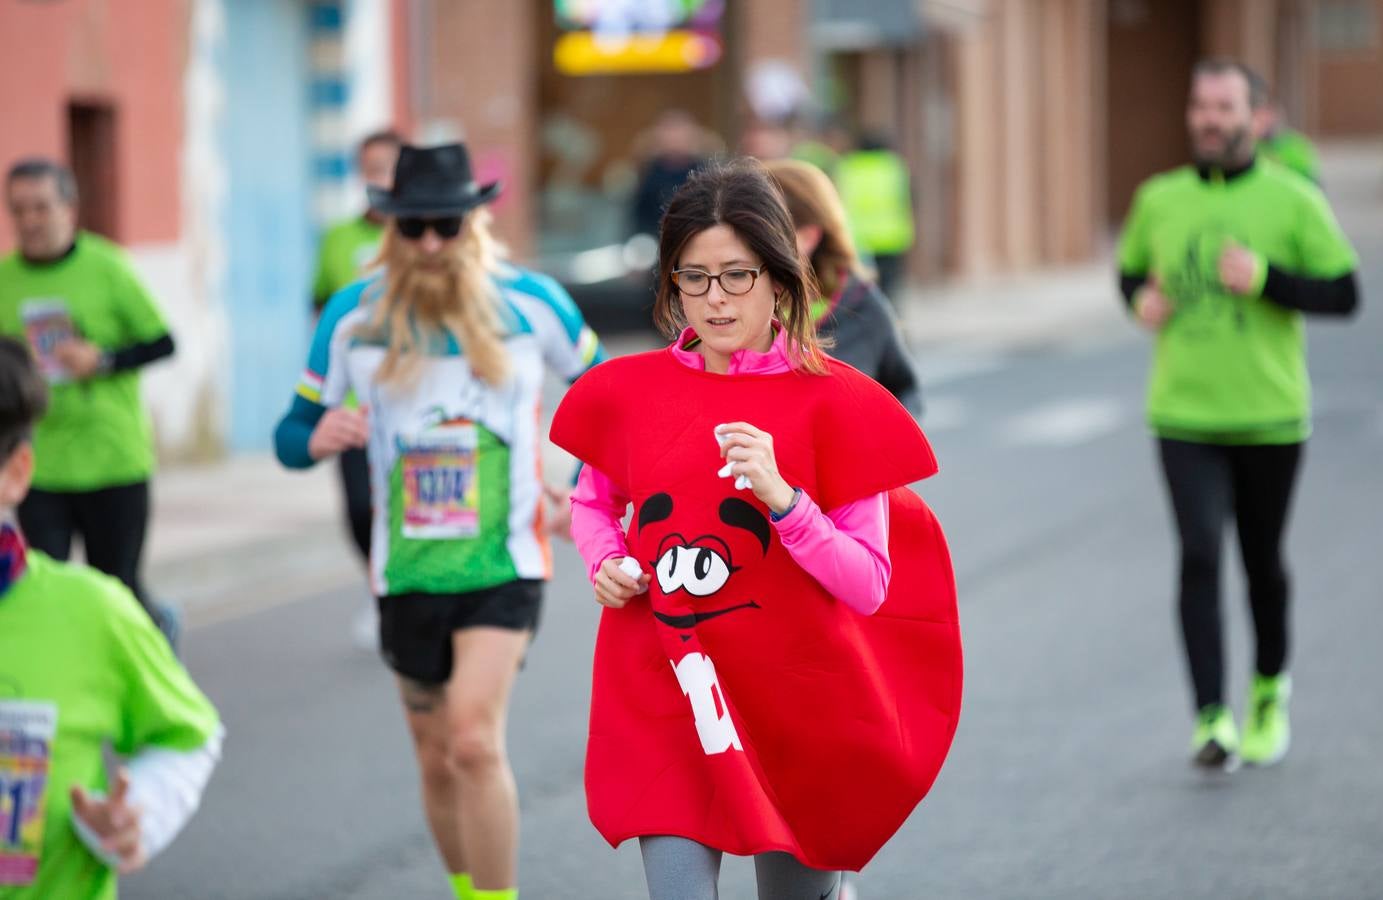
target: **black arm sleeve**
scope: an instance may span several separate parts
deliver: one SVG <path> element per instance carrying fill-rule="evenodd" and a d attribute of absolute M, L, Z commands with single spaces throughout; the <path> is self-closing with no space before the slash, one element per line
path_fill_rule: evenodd
<path fill-rule="evenodd" d="M 865 293 L 860 299 L 859 312 L 866 322 L 866 333 L 871 334 L 878 348 L 876 381 L 887 390 L 916 418 L 921 418 L 924 407 L 920 381 L 915 364 L 903 341 L 902 335 L 887 300 L 873 284 L 859 282 Z"/>
<path fill-rule="evenodd" d="M 1133 299 L 1138 289 L 1142 287 L 1148 280 L 1146 274 L 1137 274 L 1121 271 L 1120 276 L 1120 291 L 1127 306 L 1132 310 Z"/>
<path fill-rule="evenodd" d="M 1262 293 L 1265 298 L 1285 308 L 1313 314 L 1348 316 L 1354 312 L 1358 305 L 1358 289 L 1356 273 L 1352 271 L 1335 279 L 1316 279 L 1289 274 L 1270 264 Z"/>
<path fill-rule="evenodd" d="M 879 383 L 897 398 L 900 403 L 916 418 L 921 418 L 924 408 L 920 382 L 911 358 L 903 347 L 899 333 L 894 329 L 892 336 L 887 342 L 880 362 Z"/>
<path fill-rule="evenodd" d="M 170 356 L 174 353 L 175 347 L 171 334 L 166 334 L 152 341 L 130 345 L 112 352 L 110 372 L 120 372 L 137 368 L 162 358 Z"/>

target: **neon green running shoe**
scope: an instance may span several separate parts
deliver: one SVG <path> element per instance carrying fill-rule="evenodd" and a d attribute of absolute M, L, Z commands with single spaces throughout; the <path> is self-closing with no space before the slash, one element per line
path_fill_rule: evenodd
<path fill-rule="evenodd" d="M 1255 674 L 1245 715 L 1244 735 L 1240 755 L 1244 762 L 1260 766 L 1272 765 L 1284 759 L 1290 745 L 1290 729 L 1288 715 L 1288 703 L 1291 691 L 1290 675 L 1282 674 L 1271 678 Z"/>
<path fill-rule="evenodd" d="M 1238 735 L 1231 712 L 1221 704 L 1209 704 L 1199 711 L 1192 741 L 1192 761 L 1196 766 L 1209 770 L 1230 772 L 1238 767 Z"/>

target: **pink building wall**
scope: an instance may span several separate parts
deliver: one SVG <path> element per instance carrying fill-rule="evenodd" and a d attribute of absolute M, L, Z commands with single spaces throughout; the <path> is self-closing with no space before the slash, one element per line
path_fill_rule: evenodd
<path fill-rule="evenodd" d="M 179 158 L 181 138 L 182 77 L 186 53 L 187 13 L 185 0 L 141 0 L 137 4 L 112 0 L 63 0 L 59 2 L 7 2 L 0 4 L 0 129 L 0 169 L 7 169 L 17 158 L 38 154 L 67 160 L 67 105 L 73 101 L 96 101 L 113 105 L 116 117 L 116 237 L 125 244 L 174 242 L 179 232 Z M 0 253 L 14 246 L 8 215 L 0 216 Z"/>
<path fill-rule="evenodd" d="M 413 138 L 416 126 L 413 95 L 412 72 L 414 57 L 411 49 L 418 40 L 410 16 L 410 4 L 405 0 L 390 0 L 389 15 L 391 28 L 390 47 L 392 78 L 393 126 L 406 137 Z"/>

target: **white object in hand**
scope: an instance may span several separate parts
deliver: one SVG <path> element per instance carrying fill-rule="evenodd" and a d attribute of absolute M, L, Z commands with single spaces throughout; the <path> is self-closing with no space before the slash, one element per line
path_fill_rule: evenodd
<path fill-rule="evenodd" d="M 749 478 L 744 475 L 737 475 L 735 481 L 734 486 L 736 490 L 753 489 Z M 719 446 L 723 447 L 725 443 L 734 433 L 722 433 L 719 429 L 724 426 L 717 426 L 714 433 Z M 717 473 L 719 478 L 727 478 L 731 476 L 734 462 L 728 461 Z"/>
<path fill-rule="evenodd" d="M 637 582 L 642 576 L 642 571 L 636 559 L 627 555 L 620 562 L 618 568 Z M 642 585 L 637 593 L 645 593 L 647 590 L 647 585 Z"/>
<path fill-rule="evenodd" d="M 751 483 L 747 475 L 741 475 L 736 476 L 734 485 L 735 489 L 740 490 L 752 489 Z M 727 478 L 732 474 L 733 462 L 727 462 L 718 472 L 718 477 Z"/>

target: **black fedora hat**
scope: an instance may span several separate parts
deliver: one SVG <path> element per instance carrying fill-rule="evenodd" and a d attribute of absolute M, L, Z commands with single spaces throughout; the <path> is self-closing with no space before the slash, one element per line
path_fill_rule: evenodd
<path fill-rule="evenodd" d="M 418 147 L 406 144 L 401 147 L 395 169 L 392 189 L 386 190 L 372 186 L 366 188 L 371 208 L 385 215 L 399 217 L 436 217 L 460 215 L 475 207 L 492 201 L 500 192 L 500 183 L 494 182 L 481 186 L 475 181 L 466 147 L 458 142 L 432 147 Z"/>

